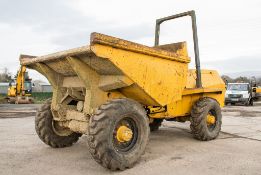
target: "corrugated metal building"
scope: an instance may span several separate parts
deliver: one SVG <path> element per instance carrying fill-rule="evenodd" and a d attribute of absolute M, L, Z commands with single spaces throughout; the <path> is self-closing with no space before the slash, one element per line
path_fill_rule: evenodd
<path fill-rule="evenodd" d="M 52 92 L 52 86 L 48 83 L 39 83 L 41 88 L 41 92 Z"/>
<path fill-rule="evenodd" d="M 52 87 L 49 83 L 41 82 L 34 82 L 33 92 L 52 92 Z"/>
<path fill-rule="evenodd" d="M 9 83 L 4 82 L 0 82 L 0 94 L 7 94 L 9 85 Z"/>
<path fill-rule="evenodd" d="M 33 92 L 52 92 L 52 86 L 48 83 L 35 83 L 35 87 L 33 87 Z M 0 82 L 0 94 L 7 94 L 8 92 L 9 83 L 5 82 Z"/>

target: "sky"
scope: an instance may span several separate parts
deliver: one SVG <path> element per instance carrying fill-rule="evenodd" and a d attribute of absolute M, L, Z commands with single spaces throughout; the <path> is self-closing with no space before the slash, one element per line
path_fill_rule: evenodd
<path fill-rule="evenodd" d="M 199 44 L 199 49 L 202 68 L 218 70 L 222 74 L 235 72 L 254 71 L 261 71 L 261 0 L 255 0 L 248 1 L 242 0 L 202 0 L 198 1 L 192 0 L 163 0 L 159 1 L 147 0 L 133 0 L 129 1 L 117 0 L 25 0 L 0 0 L 0 49 L 1 53 L 0 60 L 0 72 L 6 66 L 14 75 L 19 67 L 19 54 L 25 54 L 38 56 L 89 44 L 89 37 L 91 32 L 98 32 L 132 41 L 149 46 L 153 46 L 154 42 L 155 20 L 159 18 L 190 10 L 195 10 L 197 17 Z M 190 18 L 185 18 L 166 22 L 162 24 L 160 36 L 160 44 L 164 44 L 184 41 L 188 42 L 189 55 L 192 61 L 189 67 L 194 68 L 194 58 L 192 36 Z M 47 81 L 41 75 L 34 71 L 29 72 L 32 78 Z"/>

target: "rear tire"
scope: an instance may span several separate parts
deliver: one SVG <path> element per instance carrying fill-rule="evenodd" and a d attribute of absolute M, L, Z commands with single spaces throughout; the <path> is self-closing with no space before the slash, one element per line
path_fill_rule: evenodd
<path fill-rule="evenodd" d="M 53 123 L 54 122 L 51 110 L 50 108 L 51 104 L 51 100 L 47 100 L 45 104 L 43 104 L 36 114 L 35 123 L 35 128 L 36 132 L 41 140 L 46 144 L 54 148 L 59 148 L 71 146 L 72 144 L 77 142 L 79 138 L 82 134 L 71 132 L 69 135 L 63 136 L 58 135 L 54 128 Z"/>
<path fill-rule="evenodd" d="M 113 170 L 123 170 L 131 167 L 136 163 L 143 153 L 147 144 L 149 137 L 150 132 L 148 118 L 146 114 L 145 110 L 142 105 L 135 101 L 130 99 L 114 99 L 102 105 L 98 109 L 94 115 L 90 118 L 89 132 L 88 145 L 89 143 L 90 152 L 95 161 L 102 165 L 104 167 Z M 124 124 L 122 123 L 126 120 L 130 121 L 131 127 L 127 124 L 131 129 L 133 133 L 132 138 L 127 142 L 118 142 L 117 137 L 115 136 L 119 124 Z"/>
<path fill-rule="evenodd" d="M 191 126 L 192 133 L 196 139 L 204 141 L 206 141 L 214 139 L 218 136 L 221 129 L 222 122 L 222 118 L 221 109 L 219 104 L 216 100 L 209 98 L 202 98 L 197 101 L 194 105 L 191 112 L 191 123 L 190 128 Z M 215 117 L 215 122 L 214 124 L 208 125 L 207 120 L 208 113 Z"/>
<path fill-rule="evenodd" d="M 163 123 L 163 119 L 153 119 L 153 123 L 152 121 L 149 125 L 150 129 L 151 132 L 159 130 L 159 126 L 160 128 L 162 121 Z"/>

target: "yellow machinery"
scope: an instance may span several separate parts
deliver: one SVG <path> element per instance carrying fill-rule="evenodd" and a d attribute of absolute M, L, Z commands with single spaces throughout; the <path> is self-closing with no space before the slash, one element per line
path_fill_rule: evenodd
<path fill-rule="evenodd" d="M 261 93 L 261 87 L 257 87 L 256 89 L 256 93 Z"/>
<path fill-rule="evenodd" d="M 11 80 L 11 81 L 9 84 L 8 92 L 8 96 L 7 99 L 9 103 L 17 103 L 15 104 L 24 103 L 33 103 L 33 98 L 31 97 L 32 89 L 32 85 L 31 80 L 28 76 L 28 73 L 26 72 L 26 68 L 25 66 L 21 66 L 18 72 L 17 71 L 16 79 Z"/>
<path fill-rule="evenodd" d="M 251 93 L 252 97 L 252 101 L 259 101 L 257 100 L 261 99 L 261 87 L 259 86 L 257 86 L 256 79 L 255 77 L 251 77 L 250 81 L 251 87 L 251 91 L 252 89 Z"/>
<path fill-rule="evenodd" d="M 190 11 L 184 13 L 164 18 L 158 19 L 156 23 L 155 47 L 149 47 L 117 38 L 97 33 L 92 33 L 90 44 L 82 47 L 38 57 L 20 56 L 21 64 L 38 71 L 48 79 L 53 88 L 53 98 L 45 103 L 39 110 L 35 118 L 36 131 L 42 141 L 52 147 L 63 147 L 70 146 L 77 141 L 82 134 L 87 134 L 90 152 L 94 159 L 103 166 L 112 170 L 131 168 L 144 151 L 148 141 L 150 131 L 156 131 L 163 120 L 184 122 L 190 120 L 193 137 L 204 141 L 214 139 L 218 136 L 221 128 L 221 108 L 224 104 L 225 85 L 216 71 L 200 69 L 195 11 Z M 196 66 L 196 70 L 189 70 L 188 65 L 190 61 L 185 42 L 163 45 L 159 45 L 159 34 L 160 24 L 165 21 L 189 15 L 192 21 Z"/>
<path fill-rule="evenodd" d="M 256 101 L 261 99 L 261 87 L 259 86 L 260 87 L 256 86 L 256 83 L 254 87 L 252 87 L 253 95 L 253 99 Z"/>

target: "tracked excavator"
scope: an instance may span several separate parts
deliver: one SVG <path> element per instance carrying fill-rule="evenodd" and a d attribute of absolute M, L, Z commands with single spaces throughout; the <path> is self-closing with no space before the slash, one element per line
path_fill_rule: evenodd
<path fill-rule="evenodd" d="M 28 104 L 33 103 L 32 92 L 32 79 L 29 78 L 28 73 L 26 70 L 26 67 L 22 65 L 17 73 L 16 78 L 11 80 L 9 83 L 8 94 L 7 99 L 8 103 L 23 104 Z"/>

